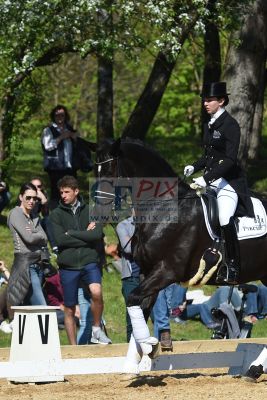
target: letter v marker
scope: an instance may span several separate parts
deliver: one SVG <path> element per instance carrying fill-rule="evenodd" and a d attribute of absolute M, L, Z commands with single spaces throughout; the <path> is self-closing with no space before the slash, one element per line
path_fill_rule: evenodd
<path fill-rule="evenodd" d="M 20 313 L 19 318 L 19 344 L 22 344 L 23 340 L 24 332 L 25 329 L 26 315 L 24 315 L 22 316 Z M 22 319 L 23 318 L 23 321 Z"/>
<path fill-rule="evenodd" d="M 40 331 L 41 336 L 42 344 L 46 344 L 48 343 L 48 339 L 49 323 L 49 314 L 45 315 L 45 326 L 43 326 L 43 324 L 42 315 L 38 315 L 38 320 Z"/>

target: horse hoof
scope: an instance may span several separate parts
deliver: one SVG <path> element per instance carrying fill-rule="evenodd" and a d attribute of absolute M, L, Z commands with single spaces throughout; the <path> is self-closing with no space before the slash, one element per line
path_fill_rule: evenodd
<path fill-rule="evenodd" d="M 139 373 L 139 363 L 137 363 L 129 361 L 125 361 L 124 366 L 123 364 L 123 369 L 122 374 L 126 376 L 127 375 L 132 375 L 137 376 Z"/>
<path fill-rule="evenodd" d="M 149 337 L 143 342 L 139 343 L 142 350 L 143 355 L 151 355 L 149 354 L 153 352 L 153 347 L 158 345 L 158 339 L 153 337 Z"/>
<path fill-rule="evenodd" d="M 152 350 L 151 353 L 148 354 L 148 356 L 152 359 L 154 359 L 158 357 L 160 353 L 160 347 L 158 342 L 157 344 L 152 346 Z"/>

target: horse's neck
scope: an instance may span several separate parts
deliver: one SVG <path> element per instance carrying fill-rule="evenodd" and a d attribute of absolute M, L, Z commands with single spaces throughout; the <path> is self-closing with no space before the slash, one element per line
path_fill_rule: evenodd
<path fill-rule="evenodd" d="M 196 196 L 195 191 L 192 190 L 189 185 L 185 183 L 182 179 L 178 178 L 178 195 L 179 199 L 184 199 L 188 197 L 195 196 Z"/>
<path fill-rule="evenodd" d="M 175 174 L 172 169 L 165 160 L 163 160 L 160 156 L 149 149 L 143 146 L 132 143 L 124 143 L 122 148 L 123 152 L 123 156 L 121 166 L 121 170 L 122 174 L 126 177 L 175 177 Z"/>

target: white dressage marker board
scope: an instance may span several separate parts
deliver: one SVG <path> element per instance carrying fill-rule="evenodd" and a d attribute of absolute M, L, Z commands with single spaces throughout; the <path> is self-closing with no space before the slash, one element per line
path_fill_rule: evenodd
<path fill-rule="evenodd" d="M 56 311 L 60 307 L 48 306 L 14 306 L 11 308 L 15 311 L 14 318 L 9 362 L 9 366 L 10 375 L 6 375 L 7 379 L 19 382 L 43 382 L 52 380 L 48 369 L 42 365 L 59 363 L 62 359 L 61 354 Z M 53 374 L 53 381 L 63 381 L 65 377 L 61 374 Z M 21 368 L 24 362 L 32 364 L 33 368 L 25 369 Z M 17 370 L 21 372 L 18 373 L 12 373 Z M 31 375 L 30 369 L 34 370 Z"/>

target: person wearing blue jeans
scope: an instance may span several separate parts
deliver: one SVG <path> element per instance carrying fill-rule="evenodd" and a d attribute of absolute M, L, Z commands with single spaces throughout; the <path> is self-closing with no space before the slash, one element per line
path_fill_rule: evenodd
<path fill-rule="evenodd" d="M 258 288 L 257 292 L 252 292 L 254 293 L 249 292 L 247 295 L 246 301 L 245 314 L 249 317 L 251 321 L 249 321 L 253 323 L 257 322 L 257 319 L 264 317 L 266 318 L 267 314 L 267 287 L 264 285 L 258 285 L 257 288 Z"/>
<path fill-rule="evenodd" d="M 87 290 L 83 287 L 79 287 L 78 292 L 78 302 L 80 309 L 80 317 L 79 321 L 80 327 L 77 336 L 77 344 L 80 345 L 84 345 L 90 343 L 91 343 L 92 331 L 93 318 L 91 310 L 91 299 L 89 291 Z"/>
<path fill-rule="evenodd" d="M 197 316 L 199 315 L 201 320 L 205 326 L 209 329 L 213 329 L 218 325 L 213 319 L 209 308 L 205 302 L 204 303 L 194 304 L 188 304 L 185 309 L 181 315 L 182 320 L 183 319 L 192 319 Z"/>
<path fill-rule="evenodd" d="M 29 268 L 31 284 L 28 291 L 27 295 L 25 299 L 24 304 L 37 305 L 47 305 L 42 288 L 42 285 L 44 281 L 44 276 L 42 267 L 38 264 L 31 264 Z"/>
<path fill-rule="evenodd" d="M 171 311 L 182 305 L 185 301 L 186 289 L 179 285 L 174 283 L 159 291 L 157 298 L 153 308 L 154 322 L 154 336 L 160 339 L 160 335 L 161 331 L 170 330 L 170 321 Z"/>
<path fill-rule="evenodd" d="M 154 326 L 154 336 L 160 340 L 162 349 L 168 350 L 172 350 L 172 342 L 170 332 L 170 319 L 172 310 L 176 310 L 179 306 L 181 307 L 185 303 L 186 289 L 179 285 L 174 283 L 159 291 L 158 296 L 153 308 Z"/>
<path fill-rule="evenodd" d="M 204 303 L 208 308 L 211 311 L 212 308 L 218 308 L 223 303 L 228 302 L 229 293 L 230 289 L 230 286 L 221 286 L 216 289 L 216 290 L 212 295 L 209 300 L 208 300 Z M 232 294 L 231 299 L 231 303 L 234 309 L 238 311 L 240 309 L 241 305 L 241 297 L 238 292 L 237 288 L 235 287 Z"/>
<path fill-rule="evenodd" d="M 11 306 L 25 304 L 25 298 L 30 304 L 39 305 L 46 305 L 45 299 L 42 292 L 43 272 L 41 267 L 43 250 L 47 245 L 47 237 L 41 226 L 39 217 L 32 214 L 37 200 L 37 188 L 31 183 L 26 183 L 21 186 L 19 196 L 20 205 L 12 209 L 8 216 L 8 226 L 12 234 L 14 246 L 14 259 L 9 280 L 9 284 L 7 290 L 7 300 L 9 309 L 11 310 Z M 9 315 L 13 317 L 13 313 Z"/>
<path fill-rule="evenodd" d="M 159 339 L 159 333 L 156 332 L 170 330 L 169 318 L 178 315 L 182 321 L 188 319 L 192 319 L 199 315 L 201 320 L 206 327 L 210 329 L 214 329 L 216 325 L 212 317 L 209 306 L 205 302 L 196 304 L 186 304 L 186 295 L 187 289 L 177 284 L 170 285 L 159 293 L 158 297 L 153 309 L 154 313 L 155 322 L 154 323 L 154 333 Z M 155 319 L 155 313 L 157 316 Z"/>

